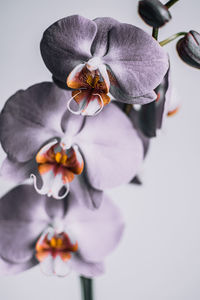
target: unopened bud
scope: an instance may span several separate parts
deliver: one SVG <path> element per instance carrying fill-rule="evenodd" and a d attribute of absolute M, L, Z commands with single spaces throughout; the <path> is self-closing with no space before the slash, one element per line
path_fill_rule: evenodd
<path fill-rule="evenodd" d="M 149 25 L 155 28 L 158 28 L 162 26 L 166 23 L 171 19 L 171 15 L 167 7 L 157 0 L 141 0 L 140 2 L 139 0 L 139 5 L 138 10 L 139 14 L 144 21 L 145 22 Z"/>
<path fill-rule="evenodd" d="M 200 35 L 198 32 L 194 31 L 189 31 L 184 37 L 178 41 L 177 46 L 177 51 L 180 57 L 184 62 L 193 67 L 200 69 Z"/>

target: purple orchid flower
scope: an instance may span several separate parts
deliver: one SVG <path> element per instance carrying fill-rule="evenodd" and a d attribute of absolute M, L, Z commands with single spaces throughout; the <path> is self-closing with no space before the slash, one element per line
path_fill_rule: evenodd
<path fill-rule="evenodd" d="M 99 275 L 104 272 L 104 267 L 103 262 L 105 258 L 117 245 L 123 233 L 124 225 L 119 209 L 112 203 L 108 197 L 104 195 L 105 200 L 99 210 L 91 211 L 80 204 L 77 195 L 78 182 L 76 178 L 72 184 L 71 190 L 67 197 L 59 201 L 51 199 L 46 196 L 37 194 L 32 185 L 24 185 L 18 186 L 9 192 L 0 199 L 0 274 L 15 274 L 26 270 L 40 263 L 41 268 L 44 273 L 48 275 L 66 276 L 72 270 L 83 276 L 91 277 Z M 86 195 L 79 195 L 80 198 Z"/>
<path fill-rule="evenodd" d="M 41 194 L 46 194 L 57 199 L 64 198 L 67 194 L 69 190 L 69 184 L 77 177 L 80 183 L 77 193 L 88 194 L 91 201 L 86 204 L 90 207 L 99 207 L 102 199 L 102 190 L 120 185 L 121 184 L 128 183 L 137 172 L 143 160 L 143 147 L 141 141 L 127 116 L 114 104 L 109 105 L 101 114 L 93 118 L 73 115 L 68 111 L 63 112 L 63 107 L 65 100 L 69 95 L 70 91 L 60 89 L 54 83 L 44 82 L 33 86 L 24 91 L 20 90 L 8 100 L 0 115 L 0 138 L 3 148 L 8 155 L 1 168 L 1 174 L 19 183 L 32 176 L 36 190 Z"/>
<path fill-rule="evenodd" d="M 73 89 L 72 96 L 68 98 L 68 109 L 75 113 L 85 115 L 93 115 L 99 113 L 110 101 L 110 94 L 119 101 L 132 104 L 143 104 L 148 103 L 156 99 L 156 95 L 153 90 L 159 85 L 167 70 L 168 66 L 168 58 L 165 52 L 153 38 L 142 30 L 132 25 L 119 22 L 111 18 L 98 18 L 93 21 L 78 15 L 74 15 L 62 19 L 56 22 L 45 31 L 41 43 L 41 53 L 44 61 L 47 67 L 53 75 L 54 81 L 61 87 Z M 71 103 L 74 107 L 76 102 L 79 109 L 71 106 Z"/>

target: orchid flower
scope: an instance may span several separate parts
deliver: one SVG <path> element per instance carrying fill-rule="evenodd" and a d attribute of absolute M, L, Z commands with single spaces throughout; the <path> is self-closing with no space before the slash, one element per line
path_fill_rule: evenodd
<path fill-rule="evenodd" d="M 86 204 L 91 208 L 100 206 L 102 198 L 102 190 L 118 186 L 118 185 L 128 183 L 137 172 L 143 160 L 143 147 L 141 141 L 127 116 L 114 104 L 109 105 L 101 114 L 93 118 L 72 115 L 69 111 L 63 112 L 63 104 L 71 92 L 58 88 L 55 84 L 48 82 L 44 82 L 33 86 L 24 91 L 20 90 L 8 100 L 0 115 L 0 139 L 3 148 L 8 156 L 3 163 L 1 170 L 1 174 L 18 183 L 22 182 L 31 176 L 34 180 L 35 189 L 41 194 L 46 194 L 60 200 L 65 197 L 69 190 L 71 182 L 77 177 L 79 181 L 80 185 L 76 193 L 89 194 L 91 201 Z M 94 197 L 97 192 L 98 196 Z"/>
<path fill-rule="evenodd" d="M 166 54 L 157 41 L 141 29 L 129 24 L 121 23 L 111 18 L 98 18 L 93 21 L 78 15 L 74 15 L 62 19 L 56 22 L 45 31 L 41 43 L 41 53 L 44 61 L 47 67 L 53 75 L 54 81 L 61 87 L 73 89 L 71 96 L 67 98 L 68 102 L 67 106 L 69 110 L 77 114 L 88 115 L 94 115 L 98 113 L 110 102 L 111 96 L 121 102 L 132 104 L 143 104 L 148 103 L 156 99 L 156 95 L 153 90 L 159 85 L 167 70 L 168 66 L 168 59 Z"/>
<path fill-rule="evenodd" d="M 65 199 L 58 201 L 51 199 L 46 196 L 37 194 L 32 185 L 21 185 L 8 192 L 5 196 L 0 199 L 0 274 L 12 274 L 21 272 L 34 266 L 39 264 L 43 272 L 48 275 L 66 276 L 70 271 L 74 271 L 83 276 L 91 277 L 99 275 L 104 272 L 104 267 L 103 262 L 105 258 L 116 246 L 120 240 L 124 227 L 123 221 L 120 212 L 116 206 L 112 203 L 108 197 L 104 195 L 105 200 L 99 210 L 91 211 L 86 208 L 78 202 L 76 190 L 77 188 L 77 180 L 73 181 L 71 191 Z"/>

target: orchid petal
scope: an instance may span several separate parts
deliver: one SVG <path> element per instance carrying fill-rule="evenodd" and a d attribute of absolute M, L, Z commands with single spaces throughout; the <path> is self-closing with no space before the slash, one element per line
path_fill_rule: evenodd
<path fill-rule="evenodd" d="M 32 160 L 24 163 L 21 163 L 14 161 L 8 157 L 3 161 L 3 162 L 0 169 L 0 175 L 7 179 L 12 181 L 16 183 L 20 183 L 29 178 L 31 172 L 35 169 L 36 169 L 36 162 Z"/>
<path fill-rule="evenodd" d="M 0 275 L 11 275 L 21 273 L 21 272 L 31 268 L 32 267 L 38 264 L 38 261 L 34 258 L 24 263 L 17 263 L 19 264 L 9 262 L 4 259 L 0 258 Z"/>
<path fill-rule="evenodd" d="M 21 263 L 23 264 L 33 259 L 35 248 L 35 242 L 43 231 L 49 222 L 51 217 L 61 216 L 64 212 L 64 208 L 63 204 L 41 196 L 35 192 L 33 187 L 29 185 L 22 185 L 13 189 L 0 199 L 0 257 L 11 263 Z M 54 208 L 52 207 L 53 203 L 54 201 Z"/>
<path fill-rule="evenodd" d="M 161 129 L 163 123 L 165 118 L 166 117 L 169 110 L 170 105 L 172 98 L 172 87 L 171 78 L 170 69 L 169 69 L 160 85 L 158 86 L 156 90 L 157 94 L 159 94 L 159 98 L 157 102 L 156 103 L 156 125 L 158 129 Z"/>
<path fill-rule="evenodd" d="M 124 223 L 120 211 L 110 200 L 105 194 L 102 203 L 99 209 L 91 211 L 80 202 L 78 206 L 76 201 L 79 201 L 79 195 L 76 194 L 77 189 L 73 188 L 69 194 L 68 205 L 68 213 L 66 214 L 65 221 L 66 227 L 71 229 L 70 234 L 75 237 L 78 243 L 78 252 L 83 259 L 88 262 L 101 262 L 116 246 L 119 242 L 121 238 L 124 228 Z"/>
<path fill-rule="evenodd" d="M 133 98 L 142 96 L 150 93 L 158 86 L 167 70 L 168 66 L 168 59 L 165 52 L 153 38 L 142 30 L 132 25 L 126 24 L 118 24 L 110 30 L 109 37 L 109 50 L 103 58 L 103 62 L 108 65 L 117 82 L 116 89 L 120 88 L 121 94 L 124 98 L 124 102 L 129 101 Z M 113 86 L 112 91 L 113 96 L 116 97 L 115 92 L 115 86 Z M 138 104 L 140 104 L 139 98 L 138 100 Z M 132 103 L 136 103 L 134 99 Z"/>
<path fill-rule="evenodd" d="M 62 82 L 66 82 L 66 80 L 70 72 L 79 64 L 84 61 L 87 61 L 91 56 L 90 50 L 91 46 L 96 34 L 97 28 L 96 23 L 83 17 L 76 15 L 75 15 L 62 19 L 50 26 L 44 33 L 41 43 L 41 53 L 44 61 L 47 67 L 54 75 L 54 77 Z"/>
<path fill-rule="evenodd" d="M 73 181 L 71 182 L 70 187 L 70 192 L 68 196 L 69 197 L 74 199 L 73 201 L 77 202 L 76 198 L 77 199 L 78 199 L 79 204 L 77 205 L 83 205 L 91 210 L 93 210 L 99 208 L 103 200 L 103 192 L 92 187 L 88 182 L 83 173 L 80 175 L 75 177 Z"/>
<path fill-rule="evenodd" d="M 97 32 L 95 38 L 91 47 L 91 52 L 93 56 L 99 56 L 99 57 L 103 56 L 107 53 L 109 44 L 108 43 L 110 30 L 116 25 L 120 23 L 116 20 L 112 18 L 107 17 L 103 17 L 101 18 L 97 18 L 93 20 L 97 25 Z"/>
<path fill-rule="evenodd" d="M 85 161 L 85 173 L 90 184 L 94 188 L 102 190 L 107 188 L 111 188 L 121 184 L 128 183 L 138 171 L 143 160 L 143 150 L 142 143 L 131 123 L 124 113 L 122 113 L 118 107 L 112 103 L 105 107 L 103 111 L 95 117 L 91 118 L 86 118 L 85 124 L 83 130 L 74 138 L 74 142 L 79 146 Z M 117 134 L 113 134 L 113 129 L 115 129 Z"/>
<path fill-rule="evenodd" d="M 73 255 L 69 262 L 68 263 L 72 270 L 83 276 L 87 277 L 91 277 L 102 275 L 105 271 L 104 264 L 101 262 L 92 263 L 90 262 L 85 261 L 82 259 L 77 255 Z"/>
<path fill-rule="evenodd" d="M 33 158 L 37 151 L 41 148 L 43 144 L 55 137 L 62 137 L 65 131 L 69 129 L 69 125 L 71 129 L 70 135 L 73 136 L 82 128 L 83 118 L 75 118 L 68 112 L 64 113 L 64 109 L 66 106 L 67 101 L 71 96 L 71 92 L 59 89 L 56 85 L 49 82 L 45 82 L 43 83 L 37 84 L 24 91 L 20 91 L 18 92 L 8 100 L 0 116 L 0 139 L 4 150 L 11 158 L 15 158 L 20 162 L 25 162 Z M 15 138 L 17 131 L 17 139 Z M 67 119 L 68 124 L 65 123 Z"/>

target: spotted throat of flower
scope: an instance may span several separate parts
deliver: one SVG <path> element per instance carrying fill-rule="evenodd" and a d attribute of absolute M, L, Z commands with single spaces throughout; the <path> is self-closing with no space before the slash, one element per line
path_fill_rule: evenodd
<path fill-rule="evenodd" d="M 75 175 L 78 175 L 82 173 L 84 167 L 84 163 L 81 155 L 76 145 L 69 148 L 65 149 L 64 145 L 56 140 L 53 141 L 45 145 L 37 154 L 35 159 L 37 163 L 38 168 L 38 172 L 37 177 L 35 174 L 31 174 L 34 180 L 34 186 L 37 192 L 41 194 L 54 197 L 56 199 L 62 199 L 66 196 L 69 191 L 69 183 L 73 180 Z M 42 187 L 39 188 L 37 182 L 42 178 Z"/>
<path fill-rule="evenodd" d="M 68 102 L 67 106 L 70 111 L 75 114 L 88 115 L 92 116 L 98 114 L 103 108 L 106 105 L 111 101 L 110 97 L 108 95 L 110 87 L 110 74 L 107 70 L 105 65 L 101 61 L 100 57 L 93 57 L 86 63 L 80 64 L 73 69 L 67 78 L 67 86 L 75 90 L 72 93 L 72 98 Z M 74 108 L 78 106 L 78 109 Z"/>
<path fill-rule="evenodd" d="M 65 276 L 69 274 L 71 270 L 69 262 L 72 257 L 78 250 L 78 245 L 77 241 L 73 241 L 70 236 L 66 231 L 59 231 L 54 228 L 50 226 L 43 232 L 39 239 L 36 243 L 35 250 L 35 254 L 36 258 L 40 263 L 41 268 L 42 272 L 46 275 L 50 275 Z"/>

